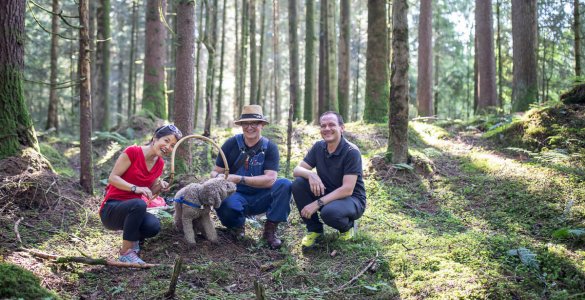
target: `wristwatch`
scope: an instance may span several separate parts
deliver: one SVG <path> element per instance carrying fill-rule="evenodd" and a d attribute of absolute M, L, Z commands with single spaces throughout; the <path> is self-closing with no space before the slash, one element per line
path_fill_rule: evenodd
<path fill-rule="evenodd" d="M 244 176 L 240 176 L 240 182 L 238 183 L 245 185 L 246 185 L 245 178 Z"/>
<path fill-rule="evenodd" d="M 134 185 L 131 187 L 131 191 L 134 193 L 136 193 L 137 188 L 138 187 Z"/>
<path fill-rule="evenodd" d="M 318 200 L 317 198 L 317 203 L 320 209 L 321 208 L 324 206 L 324 203 L 320 197 Z"/>

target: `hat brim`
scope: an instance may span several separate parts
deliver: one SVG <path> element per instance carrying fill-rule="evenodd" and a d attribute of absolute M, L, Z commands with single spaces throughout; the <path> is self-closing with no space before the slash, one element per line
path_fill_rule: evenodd
<path fill-rule="evenodd" d="M 265 119 L 248 118 L 244 118 L 242 119 L 241 119 L 234 121 L 234 124 L 239 125 L 243 122 L 263 122 L 264 124 L 265 125 L 270 123 Z"/>

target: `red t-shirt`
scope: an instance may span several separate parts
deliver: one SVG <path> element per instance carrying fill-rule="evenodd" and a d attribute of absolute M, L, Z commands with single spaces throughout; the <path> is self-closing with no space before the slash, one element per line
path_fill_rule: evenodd
<path fill-rule="evenodd" d="M 141 147 L 135 145 L 127 147 L 124 151 L 131 161 L 131 165 L 121 177 L 123 179 L 129 183 L 137 186 L 138 187 L 150 187 L 158 177 L 162 175 L 164 164 L 164 160 L 159 157 L 150 171 L 147 168 L 144 154 Z M 131 191 L 127 191 L 121 190 L 110 184 L 106 188 L 106 194 L 100 208 L 100 212 L 105 202 L 110 199 L 122 201 L 132 199 L 141 198 L 141 195 L 136 194 Z"/>

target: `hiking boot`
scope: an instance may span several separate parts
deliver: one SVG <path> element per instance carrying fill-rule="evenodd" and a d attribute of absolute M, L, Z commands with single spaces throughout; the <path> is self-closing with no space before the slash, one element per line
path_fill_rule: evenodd
<path fill-rule="evenodd" d="M 237 240 L 243 240 L 245 237 L 245 226 L 240 226 L 242 227 L 234 227 L 230 228 L 230 232 L 233 237 Z"/>
<path fill-rule="evenodd" d="M 282 243 L 282 241 L 277 237 L 276 232 L 278 224 L 277 222 L 273 222 L 267 220 L 264 226 L 263 238 L 266 240 L 271 249 L 277 249 L 281 247 Z"/>
<path fill-rule="evenodd" d="M 137 256 L 137 254 L 131 249 L 130 249 L 124 254 L 119 256 L 118 260 L 121 262 L 130 263 L 146 264 L 145 263 L 145 262 Z"/>
<path fill-rule="evenodd" d="M 305 249 L 314 247 L 319 239 L 322 237 L 322 233 L 314 232 L 308 232 L 307 235 L 304 236 L 301 242 L 302 248 Z"/>
<path fill-rule="evenodd" d="M 339 232 L 339 240 L 344 241 L 348 241 L 352 240 L 355 236 L 355 231 L 354 227 L 353 227 L 348 230 L 344 232 Z"/>

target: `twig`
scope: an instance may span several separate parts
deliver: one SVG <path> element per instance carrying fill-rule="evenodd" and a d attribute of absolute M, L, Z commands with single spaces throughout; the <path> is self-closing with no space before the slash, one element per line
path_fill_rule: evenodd
<path fill-rule="evenodd" d="M 19 223 L 25 218 L 21 217 L 15 222 L 14 227 L 14 231 L 17 239 L 21 246 L 22 244 L 23 246 L 22 238 L 21 240 L 20 234 L 18 229 Z"/>
<path fill-rule="evenodd" d="M 168 291 L 164 294 L 165 298 L 170 299 L 175 297 L 175 293 L 176 287 L 178 280 L 178 278 L 181 272 L 182 266 L 182 256 L 178 255 L 175 260 L 175 262 L 172 276 Z"/>
<path fill-rule="evenodd" d="M 46 259 L 51 260 L 56 263 L 68 263 L 73 262 L 86 264 L 91 265 L 102 265 L 118 267 L 129 268 L 140 268 L 144 269 L 158 266 L 162 266 L 158 264 L 148 264 L 128 263 L 110 260 L 108 259 L 96 259 L 87 257 L 67 256 L 60 256 L 49 254 L 35 250 L 31 249 L 24 248 L 20 248 L 20 250 L 25 251 L 29 253 L 34 256 Z"/>
<path fill-rule="evenodd" d="M 369 260 L 368 264 L 357 274 L 346 283 L 338 288 L 337 291 L 344 289 L 348 286 L 354 283 L 360 277 L 369 269 L 370 269 L 375 262 L 376 262 L 378 255 L 378 253 L 376 253 L 376 257 L 373 258 Z"/>

